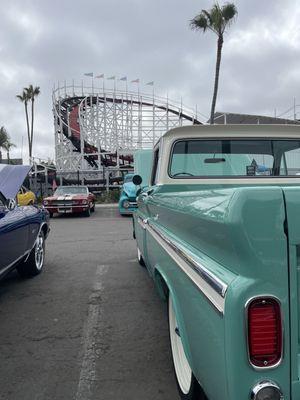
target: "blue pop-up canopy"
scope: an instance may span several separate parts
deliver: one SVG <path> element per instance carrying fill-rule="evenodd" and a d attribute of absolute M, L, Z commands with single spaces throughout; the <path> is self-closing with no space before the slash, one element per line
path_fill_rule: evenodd
<path fill-rule="evenodd" d="M 0 164 L 0 191 L 6 199 L 14 199 L 17 194 L 23 182 L 31 168 L 31 166 L 19 165 L 10 165 Z"/>

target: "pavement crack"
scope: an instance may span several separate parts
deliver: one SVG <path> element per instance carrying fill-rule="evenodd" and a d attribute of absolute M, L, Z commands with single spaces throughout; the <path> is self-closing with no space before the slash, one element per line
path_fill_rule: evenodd
<path fill-rule="evenodd" d="M 98 346 L 97 337 L 99 333 L 99 324 L 101 317 L 101 295 L 104 289 L 103 282 L 103 275 L 107 272 L 108 268 L 107 265 L 98 265 L 95 276 L 92 291 L 89 298 L 88 305 L 88 313 L 83 332 L 83 355 L 77 391 L 75 398 L 75 400 L 88 400 L 92 398 L 93 387 L 96 379 L 96 360 L 101 357 L 101 351 Z"/>
<path fill-rule="evenodd" d="M 72 340 L 81 338 L 81 335 L 79 334 L 75 335 L 48 335 L 40 337 L 27 337 L 29 336 L 23 337 L 26 339 L 33 342 L 38 342 L 50 340 L 67 340 L 71 339 Z"/>

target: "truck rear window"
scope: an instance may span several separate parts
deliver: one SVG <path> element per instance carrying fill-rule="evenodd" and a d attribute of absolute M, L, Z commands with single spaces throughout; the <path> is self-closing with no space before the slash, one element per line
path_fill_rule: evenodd
<path fill-rule="evenodd" d="M 171 155 L 169 170 L 169 174 L 172 178 L 179 179 L 185 178 L 222 177 L 230 177 L 289 176 L 300 176 L 300 140 L 278 140 L 253 138 L 251 139 L 215 139 L 211 140 L 199 139 L 194 139 L 180 140 L 174 143 Z"/>

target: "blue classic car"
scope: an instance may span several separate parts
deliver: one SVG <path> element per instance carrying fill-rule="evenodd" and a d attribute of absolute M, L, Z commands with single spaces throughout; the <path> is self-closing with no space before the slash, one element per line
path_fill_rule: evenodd
<path fill-rule="evenodd" d="M 23 182 L 31 167 L 27 166 L 22 166 L 0 165 L 0 277 L 2 277 L 15 267 L 22 277 L 30 277 L 38 274 L 43 270 L 45 251 L 45 243 L 49 230 L 49 213 L 45 210 L 32 205 L 26 206 L 18 206 L 15 199 L 18 192 Z"/>
<path fill-rule="evenodd" d="M 136 210 L 137 205 L 136 200 L 136 186 L 133 184 L 132 179 L 134 175 L 135 174 L 129 174 L 125 175 L 121 193 L 119 201 L 119 211 L 121 215 L 132 214 L 132 212 Z"/>
<path fill-rule="evenodd" d="M 167 132 L 155 146 L 150 181 L 137 198 L 138 208 L 133 216 L 139 263 L 145 266 L 154 280 L 160 295 L 168 303 L 170 339 L 175 373 L 181 398 L 187 400 L 300 400 L 300 125 L 250 125 L 181 127 Z M 136 176 L 132 179 L 137 185 L 141 185 L 141 178 Z"/>

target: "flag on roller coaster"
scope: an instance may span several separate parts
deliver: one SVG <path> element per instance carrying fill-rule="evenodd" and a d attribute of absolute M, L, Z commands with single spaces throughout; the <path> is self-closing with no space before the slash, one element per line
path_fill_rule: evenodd
<path fill-rule="evenodd" d="M 115 80 L 116 77 L 115 76 L 111 76 L 111 77 L 106 78 L 109 80 Z"/>
<path fill-rule="evenodd" d="M 94 76 L 93 72 L 88 72 L 90 73 L 84 73 L 85 76 L 93 77 Z"/>
<path fill-rule="evenodd" d="M 56 189 L 57 187 L 56 179 L 53 179 L 52 186 L 53 193 Z"/>
<path fill-rule="evenodd" d="M 100 75 L 95 76 L 95 78 L 104 78 L 104 74 L 100 74 Z"/>
<path fill-rule="evenodd" d="M 131 81 L 131 83 L 139 83 L 140 81 L 140 79 L 138 78 L 136 79 Z"/>
<path fill-rule="evenodd" d="M 153 86 L 154 85 L 154 81 L 151 81 L 145 84 L 148 85 Z"/>
<path fill-rule="evenodd" d="M 125 76 L 121 78 L 120 77 L 120 81 L 127 81 L 127 77 Z"/>

